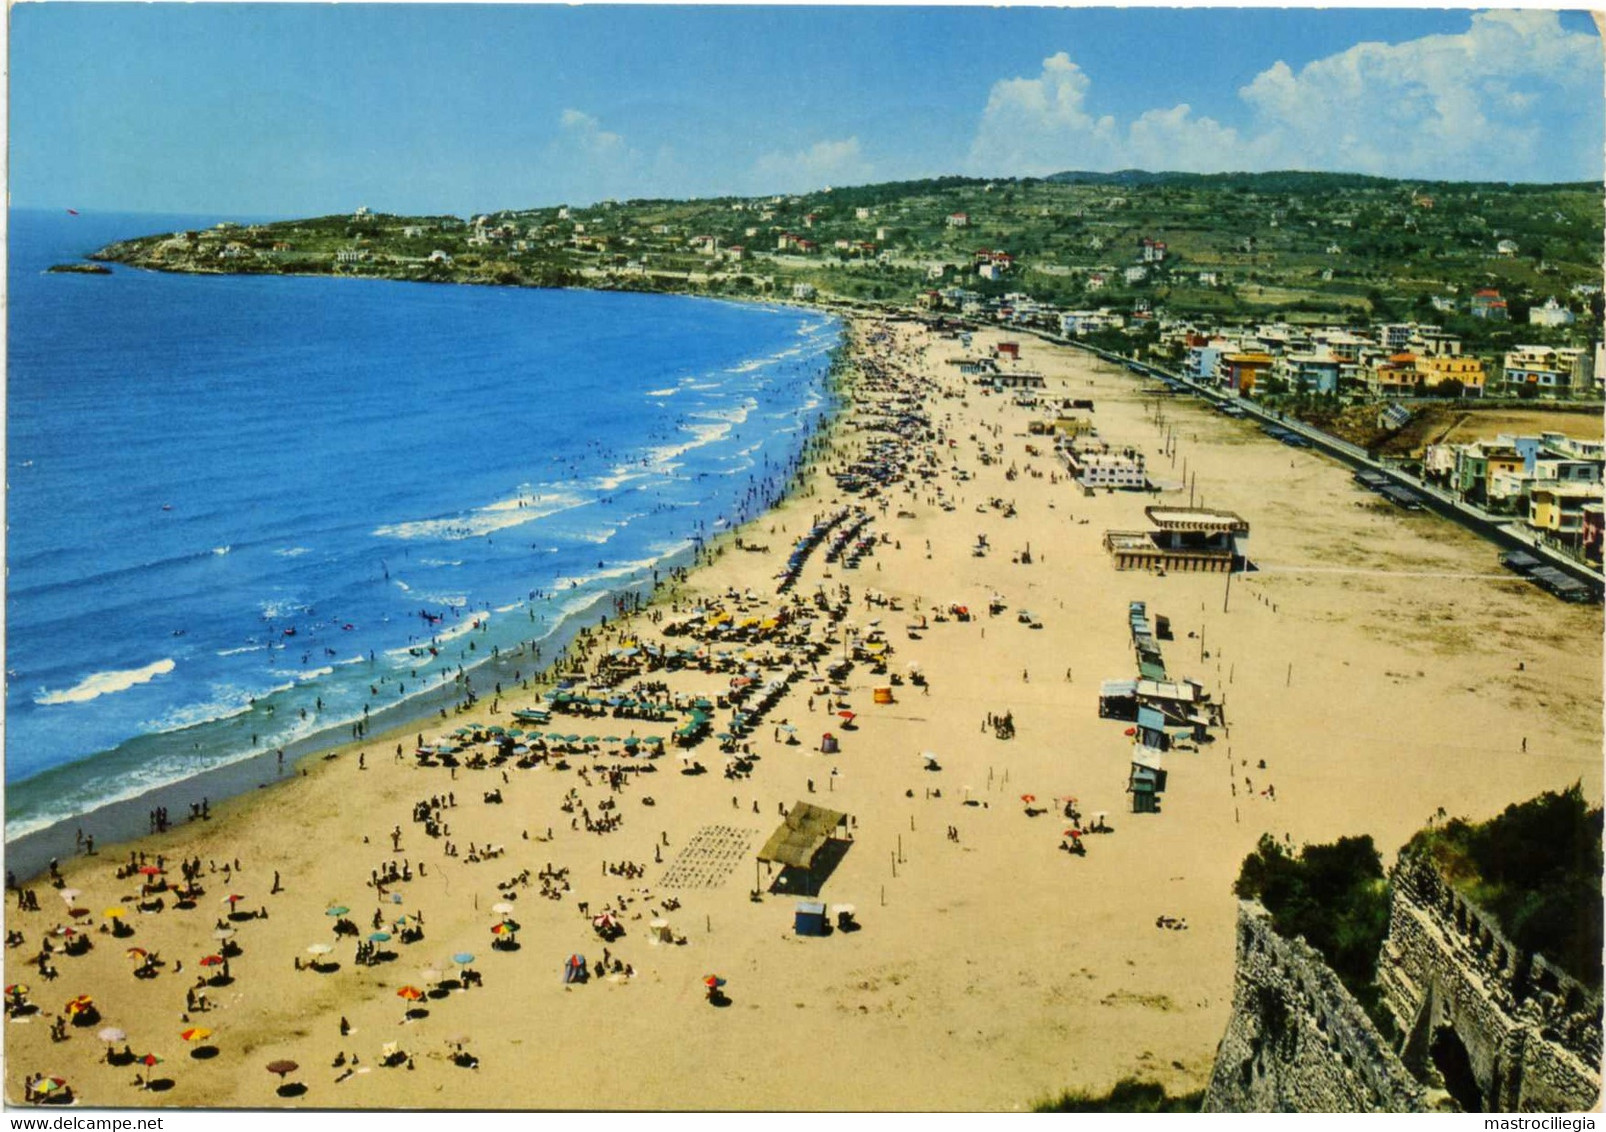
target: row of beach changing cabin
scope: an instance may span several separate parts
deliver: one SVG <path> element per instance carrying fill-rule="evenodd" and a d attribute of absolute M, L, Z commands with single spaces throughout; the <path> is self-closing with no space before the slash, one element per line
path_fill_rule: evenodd
<path fill-rule="evenodd" d="M 1100 687 L 1099 716 L 1131 723 L 1134 742 L 1128 788 L 1134 813 L 1151 813 L 1159 811 L 1158 795 L 1166 789 L 1166 774 L 1161 757 L 1179 741 L 1205 742 L 1208 729 L 1224 722 L 1221 705 L 1213 703 L 1199 682 L 1191 679 L 1171 680 L 1166 672 L 1158 640 L 1171 638 L 1168 619 L 1156 614 L 1152 630 L 1145 602 L 1129 603 L 1129 626 L 1140 675 L 1136 680 L 1106 680 Z"/>
<path fill-rule="evenodd" d="M 1414 511 L 1422 510 L 1424 505 L 1423 497 L 1417 492 L 1396 482 L 1385 473 L 1365 469 L 1355 472 L 1352 479 L 1363 487 L 1378 494 L 1405 510 Z"/>
<path fill-rule="evenodd" d="M 1602 600 L 1598 590 L 1554 567 L 1547 565 L 1538 557 L 1522 550 L 1514 550 L 1503 554 L 1501 560 L 1503 565 L 1564 601 L 1576 603 L 1588 603 Z"/>

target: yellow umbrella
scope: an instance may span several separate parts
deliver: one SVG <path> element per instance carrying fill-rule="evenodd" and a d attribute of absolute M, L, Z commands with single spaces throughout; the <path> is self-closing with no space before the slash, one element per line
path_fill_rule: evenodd
<path fill-rule="evenodd" d="M 201 1041 L 211 1036 L 212 1031 L 203 1027 L 197 1027 L 184 1030 L 180 1032 L 181 1039 L 187 1042 Z"/>
<path fill-rule="evenodd" d="M 106 909 L 103 914 L 106 918 L 118 918 L 126 915 L 126 909 L 119 906 Z"/>

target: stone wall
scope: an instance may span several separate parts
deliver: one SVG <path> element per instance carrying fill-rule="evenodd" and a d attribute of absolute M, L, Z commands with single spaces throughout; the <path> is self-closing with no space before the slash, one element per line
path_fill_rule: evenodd
<path fill-rule="evenodd" d="M 1599 1104 L 1602 1043 L 1600 999 L 1538 955 L 1520 950 L 1503 935 L 1492 918 L 1454 889 L 1425 858 L 1402 858 L 1393 873 L 1390 928 L 1377 971 L 1386 1003 L 1404 1035 L 1400 1052 L 1405 1065 L 1432 1085 L 1442 1084 L 1430 1053 L 1435 1041 L 1450 1030 L 1466 1051 L 1476 1085 L 1478 1106 L 1485 1111 L 1581 1111 Z"/>
<path fill-rule="evenodd" d="M 1410 1074 L 1365 1013 L 1318 954 L 1302 940 L 1285 940 L 1272 929 L 1269 916 L 1257 903 L 1243 902 L 1239 906 L 1236 974 L 1232 1014 L 1218 1052 L 1204 1107 L 1205 1112 L 1310 1112 L 1425 1111 L 1425 1090 Z"/>

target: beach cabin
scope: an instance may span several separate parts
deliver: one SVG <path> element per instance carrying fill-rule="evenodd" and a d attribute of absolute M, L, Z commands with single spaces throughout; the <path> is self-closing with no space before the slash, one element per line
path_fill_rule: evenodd
<path fill-rule="evenodd" d="M 829 933 L 826 909 L 824 902 L 800 901 L 795 905 L 794 920 L 794 931 L 797 936 L 823 937 Z"/>
<path fill-rule="evenodd" d="M 1186 726 L 1191 728 L 1195 739 L 1202 741 L 1205 728 L 1222 725 L 1223 717 L 1221 705 L 1212 703 L 1199 682 L 1189 679 L 1178 681 L 1140 679 L 1136 684 L 1135 700 L 1138 705 L 1157 711 L 1163 717 L 1166 726 Z"/>
<path fill-rule="evenodd" d="M 1128 722 L 1136 720 L 1138 707 L 1137 694 L 1137 680 L 1106 680 L 1101 684 L 1099 698 L 1099 718 L 1115 719 Z"/>
<path fill-rule="evenodd" d="M 1145 746 L 1162 752 L 1169 749 L 1170 741 L 1165 729 L 1165 719 L 1159 710 L 1139 704 L 1136 717 L 1138 741 Z"/>
<path fill-rule="evenodd" d="M 1132 813 L 1158 813 L 1160 809 L 1158 795 L 1164 792 L 1166 785 L 1166 772 L 1161 766 L 1161 752 L 1140 746 L 1135 748 L 1132 756 L 1128 790 L 1132 797 Z"/>

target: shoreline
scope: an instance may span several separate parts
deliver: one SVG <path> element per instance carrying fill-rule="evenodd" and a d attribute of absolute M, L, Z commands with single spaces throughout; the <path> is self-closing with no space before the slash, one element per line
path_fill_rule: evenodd
<path fill-rule="evenodd" d="M 169 823 L 169 831 L 185 826 L 191 803 L 226 803 L 299 777 L 303 764 L 315 756 L 331 760 L 348 748 L 395 741 L 409 731 L 461 715 L 462 685 L 457 680 L 436 684 L 370 714 L 363 739 L 344 735 L 361 717 L 333 721 L 300 738 L 209 767 L 180 779 L 156 785 L 131 797 L 109 801 L 6 840 L 0 853 L 6 870 L 23 885 L 40 879 L 51 861 L 82 857 L 79 835 L 93 837 L 97 858 L 157 833 L 149 825 L 150 811 L 164 806 L 179 818 Z M 644 571 L 649 576 L 597 591 L 582 611 L 566 616 L 551 638 L 540 642 L 545 659 L 523 683 L 524 690 L 545 685 L 568 659 L 572 643 L 605 617 L 614 600 L 635 596 L 644 611 L 659 599 L 649 575 L 655 572 L 662 576 L 658 591 L 669 585 L 677 572 L 694 568 L 705 551 L 721 543 L 735 528 L 728 526 L 708 539 L 689 533 L 690 545 L 669 553 Z M 781 484 L 778 496 L 759 513 L 743 521 L 742 526 L 756 522 L 779 507 L 798 488 L 812 443 L 831 430 L 842 409 L 841 379 L 837 371 L 849 334 L 850 317 L 810 304 L 787 303 L 831 315 L 843 321 L 836 345 L 829 351 L 820 386 L 823 395 L 815 424 L 804 424 L 791 475 Z M 463 674 L 485 688 L 522 667 L 527 640 L 513 649 L 463 665 Z M 205 721 L 170 734 L 221 725 L 223 719 Z M 139 270 L 165 271 L 139 265 L 119 264 Z M 284 751 L 284 767 L 279 767 L 278 750 Z"/>

